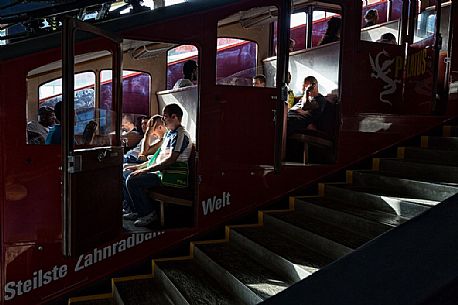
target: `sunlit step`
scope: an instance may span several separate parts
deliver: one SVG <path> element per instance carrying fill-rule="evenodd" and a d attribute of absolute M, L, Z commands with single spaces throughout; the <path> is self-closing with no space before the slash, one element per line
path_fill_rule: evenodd
<path fill-rule="evenodd" d="M 387 190 L 380 190 L 372 188 L 355 187 L 344 184 L 326 184 L 324 193 L 326 198 L 339 201 L 346 205 L 350 205 L 366 209 L 374 209 L 388 213 L 390 213 L 407 218 L 411 218 L 420 214 L 427 210 L 429 206 L 439 203 L 435 201 L 416 198 L 405 198 L 394 195 Z"/>
<path fill-rule="evenodd" d="M 332 260 L 308 248 L 296 240 L 277 231 L 269 229 L 267 226 L 237 226 L 230 229 L 230 242 L 235 244 L 259 262 L 266 266 L 270 266 L 276 272 L 285 276 L 294 281 L 301 280 L 331 262 Z"/>
<path fill-rule="evenodd" d="M 433 201 L 442 201 L 457 193 L 458 193 L 458 187 L 429 182 L 419 181 L 412 179 L 401 178 L 394 176 L 384 175 L 377 171 L 364 171 L 347 171 L 347 183 L 357 186 L 379 190 L 384 190 L 390 194 L 396 194 L 400 197 L 405 198 L 418 198 L 427 199 Z"/>

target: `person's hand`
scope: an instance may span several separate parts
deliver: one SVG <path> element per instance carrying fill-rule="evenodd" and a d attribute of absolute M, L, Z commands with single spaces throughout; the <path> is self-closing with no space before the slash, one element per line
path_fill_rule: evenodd
<path fill-rule="evenodd" d="M 146 170 L 144 169 L 140 170 L 137 170 L 131 173 L 130 175 L 132 176 L 136 176 L 141 175 L 147 172 L 148 171 L 144 171 Z"/>
<path fill-rule="evenodd" d="M 137 159 L 139 160 L 137 161 L 140 161 L 145 162 L 147 159 L 148 158 L 144 155 L 139 155 Z"/>
<path fill-rule="evenodd" d="M 127 170 L 136 171 L 138 167 L 138 165 L 127 165 L 129 166 L 125 166 L 124 169 L 125 170 Z"/>

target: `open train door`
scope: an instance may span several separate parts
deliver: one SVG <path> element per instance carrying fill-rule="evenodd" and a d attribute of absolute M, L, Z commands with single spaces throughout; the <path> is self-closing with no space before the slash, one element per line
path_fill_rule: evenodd
<path fill-rule="evenodd" d="M 123 154 L 120 138 L 120 126 L 122 106 L 122 85 L 121 81 L 122 61 L 121 39 L 114 35 L 89 24 L 67 17 L 64 21 L 62 36 L 63 84 L 62 159 L 63 183 L 63 251 L 65 256 L 76 256 L 119 236 L 122 226 L 121 203 L 122 199 L 121 188 L 121 178 Z M 92 50 L 84 56 L 108 51 L 112 59 L 112 76 L 111 97 L 110 101 L 102 103 L 98 100 L 86 125 L 85 131 L 80 138 L 75 137 L 75 126 L 79 124 L 81 120 L 79 114 L 75 112 L 75 104 L 81 102 L 82 97 L 76 96 L 74 91 L 75 45 L 75 39 L 77 32 L 85 32 L 103 41 L 101 50 Z M 93 126 L 97 124 L 95 132 Z"/>

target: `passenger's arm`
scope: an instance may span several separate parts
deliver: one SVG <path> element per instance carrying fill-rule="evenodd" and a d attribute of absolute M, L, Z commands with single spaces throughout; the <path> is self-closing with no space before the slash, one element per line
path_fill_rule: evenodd
<path fill-rule="evenodd" d="M 177 159 L 180 154 L 180 152 L 172 152 L 172 153 L 169 157 L 165 159 L 160 163 L 151 165 L 151 166 L 141 169 L 137 170 L 130 175 L 134 175 L 142 174 L 148 172 L 152 172 L 164 170 L 166 169 L 176 162 Z"/>

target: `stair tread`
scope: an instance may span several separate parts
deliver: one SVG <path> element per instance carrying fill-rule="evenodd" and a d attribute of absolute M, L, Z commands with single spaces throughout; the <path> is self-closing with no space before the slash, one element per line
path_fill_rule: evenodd
<path fill-rule="evenodd" d="M 404 148 L 404 160 L 417 160 L 425 163 L 436 164 L 441 164 L 449 166 L 457 166 L 458 158 L 458 151 L 454 150 L 446 150 L 434 148 L 425 148 L 419 147 L 409 146 Z"/>
<path fill-rule="evenodd" d="M 348 247 L 352 249 L 355 249 L 367 242 L 369 239 L 360 235 L 331 224 L 309 217 L 307 213 L 302 211 L 294 211 L 292 212 L 282 212 L 278 213 L 274 212 L 270 213 L 271 216 L 286 222 L 300 228 L 321 236 Z"/>
<path fill-rule="evenodd" d="M 412 181 L 420 183 L 424 183 L 433 185 L 449 187 L 456 188 L 458 191 L 458 183 L 448 182 L 435 181 L 422 179 L 415 177 L 408 177 L 402 176 L 398 174 L 390 172 L 385 172 L 370 170 L 356 170 L 352 172 L 356 172 L 371 173 L 377 174 L 384 177 L 393 178 L 404 180 Z M 404 159 L 389 159 L 389 160 L 405 162 L 418 164 L 418 166 L 422 165 L 424 163 L 421 163 Z M 441 164 L 431 164 L 433 165 L 437 165 L 441 166 Z"/>
<path fill-rule="evenodd" d="M 436 164 L 417 162 L 409 160 L 397 159 L 380 159 L 380 172 L 386 175 L 392 175 L 405 178 L 414 178 L 420 181 L 426 181 L 440 184 L 451 185 L 458 185 L 458 167 L 456 167 L 440 164 Z M 406 167 L 415 171 L 414 173 L 406 172 Z M 437 172 L 441 178 L 437 178 Z M 391 164 L 394 168 L 385 168 L 390 167 Z M 404 171 L 399 172 L 400 168 Z"/>
<path fill-rule="evenodd" d="M 380 211 L 373 209 L 366 209 L 348 205 L 344 204 L 344 203 L 323 197 L 316 197 L 314 198 L 311 197 L 307 198 L 297 198 L 298 202 L 306 203 L 310 203 L 324 206 L 324 207 L 339 211 L 345 213 L 351 214 L 360 217 L 365 218 L 372 221 L 382 223 L 392 227 L 398 226 L 408 220 L 407 218 L 401 216 Z"/>
<path fill-rule="evenodd" d="M 282 291 L 294 283 L 293 282 L 286 280 L 252 259 L 246 254 L 227 243 L 220 243 L 216 244 L 201 244 L 197 247 L 213 260 L 230 273 L 257 295 L 263 299 L 268 298 Z"/>
<path fill-rule="evenodd" d="M 298 265 L 309 272 L 313 272 L 332 262 L 331 259 L 308 248 L 292 239 L 277 232 L 269 229 L 264 226 L 262 227 L 246 227 L 232 228 L 237 232 L 264 247 L 294 264 Z"/>
<path fill-rule="evenodd" d="M 187 300 L 190 305 L 212 304 L 227 305 L 235 305 L 240 304 L 240 301 L 220 287 L 215 280 L 211 279 L 209 275 L 193 260 L 184 260 L 182 261 L 166 261 L 156 262 L 157 266 L 165 273 Z"/>
<path fill-rule="evenodd" d="M 99 299 L 95 300 L 77 301 L 72 301 L 71 305 L 112 305 L 114 304 L 112 300 L 113 299 Z"/>
<path fill-rule="evenodd" d="M 331 185 L 326 185 L 332 187 L 336 187 L 355 192 L 364 193 L 376 196 L 383 197 L 381 196 L 391 199 L 395 199 L 411 203 L 429 206 L 433 206 L 441 202 L 437 200 L 431 200 L 420 198 L 415 198 L 407 197 L 402 194 L 392 191 L 375 187 L 361 186 L 356 186 L 348 184 L 333 184 Z"/>
<path fill-rule="evenodd" d="M 146 305 L 150 304 L 161 305 L 173 305 L 173 303 L 162 288 L 152 279 L 139 279 L 130 281 L 116 282 L 115 284 L 124 305 Z"/>

